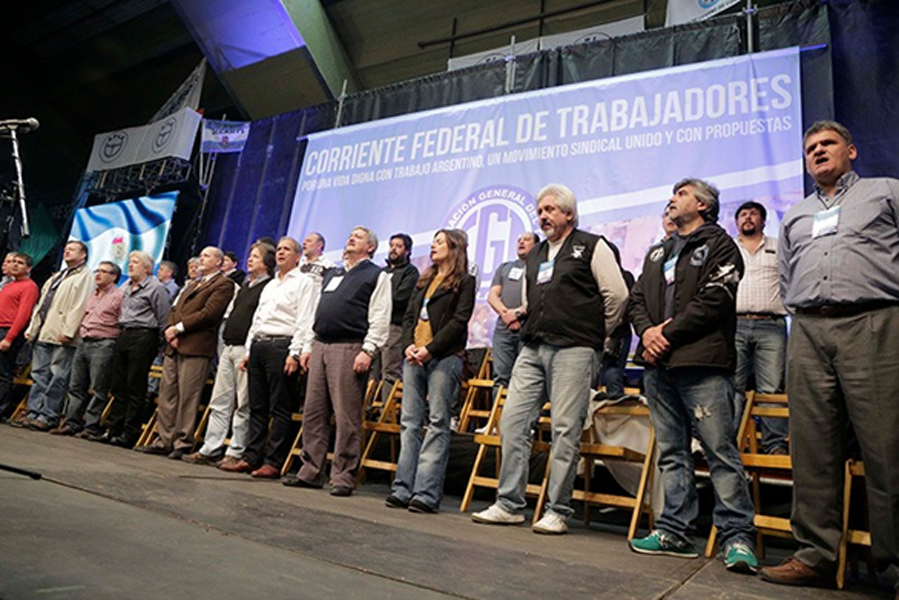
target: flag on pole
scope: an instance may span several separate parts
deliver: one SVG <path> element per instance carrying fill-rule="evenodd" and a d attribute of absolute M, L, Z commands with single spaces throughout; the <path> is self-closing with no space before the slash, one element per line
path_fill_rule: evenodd
<path fill-rule="evenodd" d="M 668 0 L 666 22 L 666 26 L 670 26 L 688 22 L 699 21 L 713 16 L 725 10 L 738 3 L 741 0 Z"/>
<path fill-rule="evenodd" d="M 157 264 L 162 259 L 178 194 L 174 191 L 155 195 L 80 209 L 76 211 L 69 239 L 82 241 L 88 246 L 89 265 L 93 269 L 103 260 L 114 262 L 122 268 L 123 274 L 127 273 L 128 254 L 135 249 L 148 252 Z"/>
<path fill-rule="evenodd" d="M 244 122 L 204 119 L 201 137 L 201 153 L 219 153 L 238 152 L 242 151 L 248 137 L 251 123 Z"/>

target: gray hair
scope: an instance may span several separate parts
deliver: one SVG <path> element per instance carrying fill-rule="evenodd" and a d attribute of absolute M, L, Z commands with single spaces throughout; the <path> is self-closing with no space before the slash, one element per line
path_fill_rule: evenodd
<path fill-rule="evenodd" d="M 675 194 L 684 187 L 691 186 L 697 200 L 705 204 L 707 208 L 701 215 L 706 222 L 717 222 L 720 210 L 719 197 L 719 190 L 712 184 L 697 178 L 685 178 L 678 182 L 673 187 L 673 193 Z"/>
<path fill-rule="evenodd" d="M 279 246 L 283 242 L 287 241 L 291 243 L 293 247 L 295 253 L 301 252 L 302 246 L 300 242 L 293 238 L 289 236 L 284 236 L 279 239 L 278 244 Z"/>
<path fill-rule="evenodd" d="M 369 254 L 373 256 L 376 252 L 379 243 L 378 238 L 374 231 L 366 227 L 362 226 L 357 226 L 353 228 L 353 231 L 359 230 L 364 231 L 367 237 L 368 241 L 373 247 L 372 251 Z"/>
<path fill-rule="evenodd" d="M 138 258 L 141 263 L 145 268 L 149 274 L 152 274 L 154 269 L 154 260 L 152 256 L 148 253 L 144 251 L 140 250 L 134 250 L 129 253 L 129 260 L 134 257 Z"/>
<path fill-rule="evenodd" d="M 812 124 L 805 132 L 803 138 L 803 144 L 812 135 L 825 131 L 833 131 L 843 138 L 846 144 L 852 144 L 852 136 L 848 129 L 845 126 L 838 122 L 833 120 L 819 120 Z"/>
<path fill-rule="evenodd" d="M 538 192 L 536 200 L 538 204 L 545 197 L 551 195 L 555 197 L 555 204 L 561 209 L 572 216 L 572 223 L 573 227 L 578 227 L 579 221 L 576 198 L 571 189 L 566 186 L 559 184 L 549 184 L 544 187 Z"/>

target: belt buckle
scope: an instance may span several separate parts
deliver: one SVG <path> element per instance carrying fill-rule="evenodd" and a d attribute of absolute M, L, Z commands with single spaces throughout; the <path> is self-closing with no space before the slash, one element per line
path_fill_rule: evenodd
<path fill-rule="evenodd" d="M 830 317 L 834 316 L 837 311 L 837 307 L 833 305 L 824 305 L 820 307 L 820 314 L 825 317 Z"/>

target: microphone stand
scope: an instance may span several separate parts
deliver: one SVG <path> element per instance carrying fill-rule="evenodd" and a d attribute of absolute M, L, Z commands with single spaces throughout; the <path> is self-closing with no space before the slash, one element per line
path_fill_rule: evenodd
<path fill-rule="evenodd" d="M 19 152 L 19 147 L 17 133 L 17 127 L 13 126 L 7 128 L 7 132 L 11 140 L 13 161 L 15 165 L 17 179 L 16 184 L 16 192 L 22 217 L 21 233 L 23 238 L 29 237 L 30 232 L 26 207 L 25 198 L 24 183 L 22 171 L 22 163 Z"/>

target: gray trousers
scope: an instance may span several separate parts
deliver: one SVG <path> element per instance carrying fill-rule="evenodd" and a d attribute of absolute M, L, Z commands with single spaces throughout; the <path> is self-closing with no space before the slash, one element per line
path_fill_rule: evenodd
<path fill-rule="evenodd" d="M 873 554 L 878 568 L 895 582 L 899 582 L 899 309 L 898 305 L 850 316 L 834 318 L 799 315 L 794 319 L 788 346 L 788 373 L 787 386 L 790 404 L 790 427 L 794 481 L 792 517 L 793 534 L 800 546 L 796 556 L 801 562 L 825 572 L 832 572 L 837 564 L 841 530 L 844 465 L 847 455 L 847 426 L 851 422 L 860 444 L 866 472 L 866 485 Z"/>
<path fill-rule="evenodd" d="M 355 358 L 362 349 L 362 343 L 325 343 L 315 340 L 312 347 L 304 408 L 302 444 L 302 466 L 297 477 L 309 483 L 322 483 L 330 437 L 330 417 L 333 411 L 336 423 L 334 454 L 330 476 L 332 484 L 355 488 L 361 453 L 362 406 L 369 373 L 354 373 L 353 366 Z"/>

